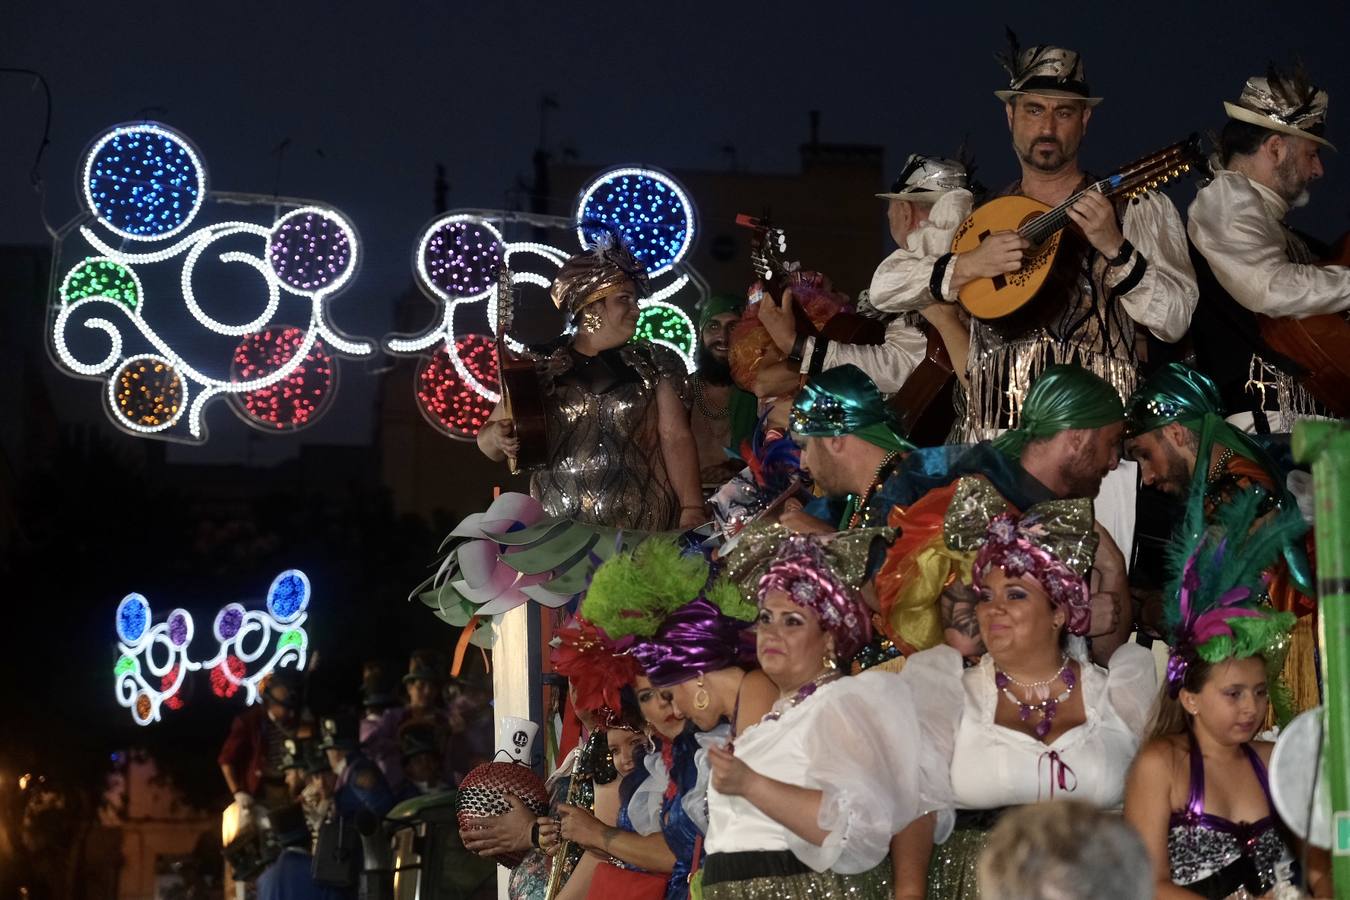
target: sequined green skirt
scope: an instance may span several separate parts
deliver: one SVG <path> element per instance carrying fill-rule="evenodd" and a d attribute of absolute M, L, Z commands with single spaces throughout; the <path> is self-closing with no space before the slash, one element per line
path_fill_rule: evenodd
<path fill-rule="evenodd" d="M 732 880 L 720 880 L 718 870 L 725 868 L 710 856 L 711 866 L 705 863 L 702 896 L 705 900 L 769 900 L 774 897 L 789 900 L 823 900 L 827 898 L 847 898 L 851 900 L 890 900 L 892 896 L 892 864 L 889 856 L 874 868 L 860 874 L 846 875 L 831 871 L 816 872 L 799 863 L 780 867 L 752 865 L 742 871 L 766 873 Z M 718 856 L 753 857 L 767 857 L 772 854 L 738 854 L 718 854 Z M 725 874 L 734 875 L 734 870 Z"/>
<path fill-rule="evenodd" d="M 988 825 L 962 825 L 959 820 L 957 826 L 947 841 L 933 849 L 928 870 L 926 896 L 927 900 L 979 900 L 980 894 L 977 881 L 977 869 L 979 857 L 988 840 L 989 830 Z"/>

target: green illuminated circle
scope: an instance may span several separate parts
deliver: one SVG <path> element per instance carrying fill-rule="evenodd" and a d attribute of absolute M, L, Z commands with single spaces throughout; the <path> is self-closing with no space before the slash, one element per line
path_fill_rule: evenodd
<path fill-rule="evenodd" d="M 678 310 L 663 306 L 653 305 L 643 309 L 640 314 L 636 334 L 636 339 L 648 341 L 659 339 L 667 342 L 678 348 L 686 356 L 692 355 L 694 348 L 694 335 L 686 316 Z"/>
<path fill-rule="evenodd" d="M 136 277 L 127 267 L 107 259 L 88 259 L 75 266 L 67 276 L 61 292 L 63 303 L 72 303 L 87 297 L 98 296 L 108 297 L 127 306 L 131 310 L 136 310 L 140 302 L 140 290 Z"/>

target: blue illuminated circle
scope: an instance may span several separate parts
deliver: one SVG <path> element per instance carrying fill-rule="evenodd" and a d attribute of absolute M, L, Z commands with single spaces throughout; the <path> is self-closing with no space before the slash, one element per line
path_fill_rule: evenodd
<path fill-rule="evenodd" d="M 286 570 L 276 577 L 269 588 L 267 603 L 269 612 L 280 622 L 287 623 L 298 617 L 306 608 L 310 593 L 310 584 L 308 578 L 300 569 Z"/>
<path fill-rule="evenodd" d="M 161 125 L 147 124 L 115 127 L 97 140 L 86 156 L 82 186 L 86 205 L 107 228 L 128 239 L 149 241 L 166 238 L 186 228 L 201 207 L 206 193 L 204 166 L 186 138 Z"/>
<path fill-rule="evenodd" d="M 694 208 L 685 191 L 670 175 L 650 169 L 622 168 L 602 173 L 583 192 L 577 208 L 578 222 L 596 221 L 608 224 L 619 232 L 627 246 L 646 267 L 649 275 L 656 276 L 669 270 L 685 256 L 692 245 L 695 232 Z M 578 238 L 584 246 L 592 246 L 592 229 L 578 227 Z"/>
<path fill-rule="evenodd" d="M 150 618 L 150 607 L 145 597 L 136 592 L 125 596 L 118 605 L 116 616 L 116 629 L 119 639 L 125 644 L 134 644 L 145 634 Z"/>

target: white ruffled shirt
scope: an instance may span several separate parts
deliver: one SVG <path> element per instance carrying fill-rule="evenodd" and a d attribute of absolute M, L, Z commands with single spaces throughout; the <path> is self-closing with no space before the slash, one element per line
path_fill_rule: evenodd
<path fill-rule="evenodd" d="M 822 846 L 805 841 L 742 797 L 723 795 L 711 786 L 708 791 L 709 827 L 704 846 L 707 853 L 788 850 L 813 870 L 855 874 L 874 868 L 887 856 L 891 838 L 921 814 L 940 805 L 929 801 L 925 786 L 931 775 L 921 771 L 918 732 L 909 686 L 894 673 L 874 670 L 830 682 L 778 718 L 752 726 L 735 739 L 735 755 L 756 772 L 785 783 L 823 791 L 817 825 L 829 833 Z"/>
<path fill-rule="evenodd" d="M 630 798 L 627 808 L 629 820 L 637 834 L 648 835 L 662 830 L 662 807 L 671 776 L 662 754 L 654 752 L 644 756 L 644 765 L 648 774 Z M 724 723 L 709 731 L 696 733 L 694 737 L 699 749 L 695 752 L 694 761 L 697 777 L 695 786 L 683 794 L 680 801 L 685 812 L 700 832 L 706 833 L 708 829 L 707 797 L 710 779 L 710 767 L 708 761 L 708 746 L 725 746 L 730 736 L 731 725 Z"/>
<path fill-rule="evenodd" d="M 1136 247 L 1134 263 L 1113 268 L 1108 274 L 1109 284 L 1121 283 L 1144 259 L 1147 265 L 1138 283 L 1118 298 L 1121 305 L 1133 321 L 1146 328 L 1162 341 L 1175 342 L 1185 335 L 1200 295 L 1186 240 L 1186 230 L 1174 205 L 1165 195 L 1154 191 L 1126 205 L 1121 228 L 1124 236 Z M 874 274 L 869 292 L 870 301 L 878 310 L 893 312 L 920 309 L 936 301 L 929 287 L 935 261 L 950 251 L 955 231 L 972 211 L 973 197 L 969 191 L 959 190 L 947 193 L 934 204 L 929 219 L 910 234 L 905 247 L 899 248 L 883 261 Z M 947 265 L 941 289 L 944 298 L 954 299 L 951 285 L 955 266 Z"/>
<path fill-rule="evenodd" d="M 1286 251 L 1288 237 L 1282 222 L 1289 209 L 1287 202 L 1271 189 L 1234 170 L 1219 171 L 1211 183 L 1199 190 L 1189 209 L 1188 234 L 1208 263 L 1221 286 L 1242 306 L 1254 312 L 1279 317 L 1303 317 L 1350 310 L 1350 268 L 1343 266 L 1321 266 L 1291 262 Z"/>
<path fill-rule="evenodd" d="M 944 783 L 933 788 L 947 792 L 950 804 L 959 809 L 992 809 L 1033 803 L 1064 795 L 1110 811 L 1122 807 L 1125 780 L 1144 733 L 1157 692 L 1157 673 L 1151 652 L 1136 644 L 1126 643 L 1111 656 L 1109 670 L 1080 660 L 1081 676 L 1077 689 L 1083 692 L 1086 720 L 1047 744 L 1027 734 L 994 723 L 998 697 L 992 658 L 986 655 L 977 666 L 963 671 L 961 655 L 954 649 L 943 645 L 911 656 L 899 677 L 907 682 L 915 699 L 925 755 L 938 757 L 924 765 L 925 770 L 938 771 Z"/>

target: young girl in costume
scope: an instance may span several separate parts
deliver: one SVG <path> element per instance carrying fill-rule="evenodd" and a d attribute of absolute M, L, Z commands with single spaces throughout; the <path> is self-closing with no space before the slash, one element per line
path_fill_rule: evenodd
<path fill-rule="evenodd" d="M 1268 567 L 1291 532 L 1306 527 L 1294 510 L 1253 527 L 1265 492 L 1253 489 L 1222 508 L 1213 527 L 1206 528 L 1192 515 L 1173 546 L 1173 569 L 1177 571 L 1164 615 L 1172 649 L 1149 743 L 1140 751 L 1128 779 L 1124 815 L 1143 837 L 1153 861 L 1160 898 L 1298 897 L 1295 844 L 1278 820 L 1270 796 L 1267 770 L 1273 743 L 1254 740 L 1275 694 L 1277 708 L 1283 705 L 1275 682 L 1295 617 L 1264 604 L 1262 570 Z M 1307 887 L 1313 897 L 1332 897 L 1324 857 L 1310 856 Z"/>

